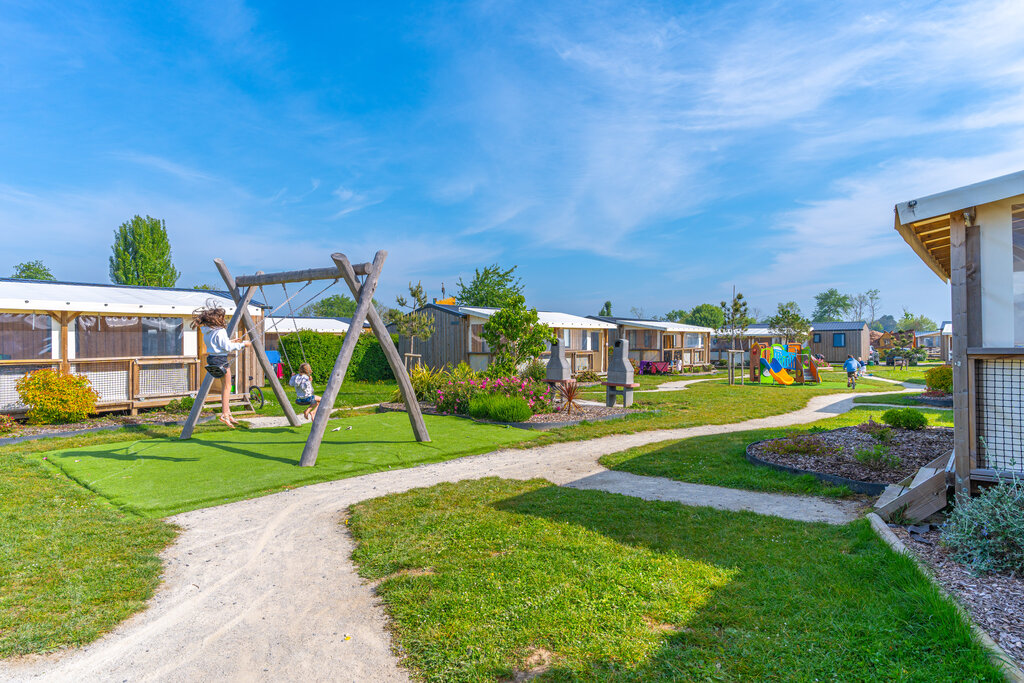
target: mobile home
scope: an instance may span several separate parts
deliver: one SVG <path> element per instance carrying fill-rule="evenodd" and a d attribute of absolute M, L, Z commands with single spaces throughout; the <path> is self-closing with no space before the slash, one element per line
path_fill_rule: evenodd
<path fill-rule="evenodd" d="M 811 327 L 811 337 L 809 349 L 812 354 L 823 356 L 828 363 L 843 363 L 851 354 L 854 358 L 866 360 L 870 352 L 870 336 L 867 323 L 863 321 L 855 322 L 812 322 Z"/>
<path fill-rule="evenodd" d="M 710 328 L 666 321 L 630 319 L 607 316 L 590 316 L 591 319 L 615 325 L 615 331 L 610 335 L 609 344 L 620 338 L 628 340 L 630 358 L 639 361 L 663 361 L 678 362 L 684 366 L 702 365 L 710 362 L 711 336 L 715 331 Z"/>
<path fill-rule="evenodd" d="M 0 279 L 0 412 L 17 413 L 27 409 L 20 402 L 15 385 L 23 375 L 43 367 L 85 375 L 99 395 L 98 410 L 135 410 L 165 405 L 169 400 L 195 393 L 202 378 L 206 352 L 201 333 L 190 328 L 191 312 L 213 301 L 224 307 L 230 316 L 236 305 L 227 293 L 195 290 L 11 279 Z M 244 396 L 252 385 L 263 386 L 264 375 L 250 348 L 236 354 L 233 367 L 236 395 Z M 262 323 L 263 306 L 254 302 L 248 309 L 258 327 Z"/>

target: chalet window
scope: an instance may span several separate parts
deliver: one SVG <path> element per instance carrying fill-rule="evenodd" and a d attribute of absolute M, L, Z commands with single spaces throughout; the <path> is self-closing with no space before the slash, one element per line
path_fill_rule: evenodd
<path fill-rule="evenodd" d="M 565 349 L 572 349 L 571 331 L 570 329 L 564 329 L 562 332 L 562 344 Z"/>
<path fill-rule="evenodd" d="M 51 336 L 51 316 L 38 314 L 0 313 L 0 360 L 17 360 L 46 359 L 52 357 Z"/>
<path fill-rule="evenodd" d="M 1015 346 L 1024 346 L 1024 204 L 1016 204 L 1011 207 L 1012 225 L 1013 277 L 1014 311 L 1014 336 Z"/>
<path fill-rule="evenodd" d="M 846 334 L 844 333 L 838 332 L 833 334 L 832 342 L 832 346 L 837 348 L 846 346 Z"/>
<path fill-rule="evenodd" d="M 473 324 L 471 327 L 471 347 L 470 351 L 473 353 L 489 353 L 490 350 L 487 344 L 482 337 L 482 332 L 483 324 Z"/>
<path fill-rule="evenodd" d="M 595 351 L 599 350 L 601 347 L 601 334 L 598 330 L 590 333 L 590 350 Z"/>
<path fill-rule="evenodd" d="M 697 333 L 688 333 L 685 335 L 684 344 L 685 348 L 697 348 L 702 347 L 703 343 L 701 334 Z"/>
<path fill-rule="evenodd" d="M 180 356 L 183 352 L 183 319 L 176 318 L 118 316 L 79 316 L 76 320 L 76 358 L 129 358 L 151 356 Z"/>
<path fill-rule="evenodd" d="M 587 351 L 591 350 L 590 340 L 590 336 L 585 330 L 581 332 L 581 346 L 582 350 Z"/>
<path fill-rule="evenodd" d="M 820 343 L 821 341 L 821 334 L 819 333 L 814 333 L 813 336 L 813 343 Z"/>

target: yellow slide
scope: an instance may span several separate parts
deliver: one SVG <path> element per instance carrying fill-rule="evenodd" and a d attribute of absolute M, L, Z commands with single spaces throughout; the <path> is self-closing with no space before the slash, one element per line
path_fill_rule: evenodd
<path fill-rule="evenodd" d="M 780 384 L 785 385 L 792 385 L 795 378 L 774 359 L 770 363 L 762 357 L 760 360 L 761 367 L 768 372 L 773 379 Z"/>

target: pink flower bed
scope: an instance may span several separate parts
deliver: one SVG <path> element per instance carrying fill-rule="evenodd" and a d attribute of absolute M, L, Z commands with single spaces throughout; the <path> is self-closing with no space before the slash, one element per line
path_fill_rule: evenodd
<path fill-rule="evenodd" d="M 482 393 L 499 394 L 521 398 L 526 401 L 535 414 L 552 411 L 555 392 L 548 384 L 518 377 L 501 377 L 454 381 L 449 382 L 437 390 L 437 394 L 434 398 L 434 406 L 442 413 L 467 414 L 469 402 L 472 397 Z"/>

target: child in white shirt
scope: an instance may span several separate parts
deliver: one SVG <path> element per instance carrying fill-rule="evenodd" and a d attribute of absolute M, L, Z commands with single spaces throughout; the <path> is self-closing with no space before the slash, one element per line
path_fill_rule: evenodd
<path fill-rule="evenodd" d="M 225 328 L 225 309 L 209 304 L 204 308 L 196 310 L 193 314 L 192 327 L 202 331 L 207 353 L 206 371 L 214 377 L 222 379 L 222 411 L 218 419 L 227 426 L 234 428 L 238 423 L 230 414 L 229 401 L 231 386 L 230 353 L 252 345 L 250 341 L 240 338 L 230 339 Z"/>
<path fill-rule="evenodd" d="M 320 402 L 320 398 L 314 394 L 311 376 L 312 371 L 310 363 L 302 363 L 299 369 L 299 373 L 292 375 L 289 380 L 289 384 L 296 388 L 296 403 L 307 407 L 302 415 L 307 419 L 312 419 L 316 412 Z"/>

